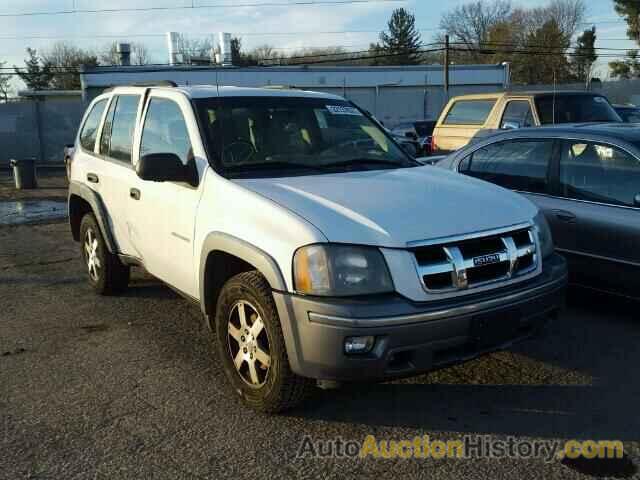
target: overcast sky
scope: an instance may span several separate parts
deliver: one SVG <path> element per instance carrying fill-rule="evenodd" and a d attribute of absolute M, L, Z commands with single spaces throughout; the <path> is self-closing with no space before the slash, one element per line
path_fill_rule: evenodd
<path fill-rule="evenodd" d="M 0 61 L 6 61 L 8 66 L 22 66 L 27 45 L 42 51 L 55 42 L 55 38 L 6 38 L 13 36 L 62 36 L 64 40 L 98 52 L 103 51 L 112 40 L 141 42 L 148 46 L 153 62 L 163 63 L 167 61 L 166 41 L 163 36 L 133 37 L 132 34 L 162 34 L 168 31 L 176 31 L 195 37 L 227 31 L 242 38 L 244 47 L 249 48 L 266 43 L 285 50 L 303 47 L 326 46 L 343 46 L 349 50 L 361 50 L 377 39 L 377 32 L 383 29 L 393 9 L 403 6 L 414 13 L 424 41 L 429 42 L 436 33 L 440 17 L 446 11 L 469 0 L 410 0 L 398 2 L 339 5 L 238 7 L 239 4 L 282 3 L 296 0 L 192 0 L 194 5 L 227 4 L 227 8 L 209 8 L 143 12 L 79 13 L 60 15 L 7 17 L 2 14 L 29 12 L 48 12 L 75 9 L 133 8 L 138 7 L 191 6 L 191 0 L 1 0 L 0 5 Z M 633 42 L 625 41 L 626 24 L 614 13 L 612 0 L 588 0 L 588 20 L 596 25 L 598 38 L 597 47 L 634 48 Z M 545 0 L 521 0 L 512 2 L 514 6 L 537 6 L 546 4 Z M 611 59 L 603 59 L 599 64 L 599 75 L 606 76 L 606 63 Z M 296 32 L 323 32 L 327 31 L 361 31 L 357 33 L 326 34 Z M 116 35 L 118 38 L 99 38 L 100 35 Z M 23 88 L 22 82 L 16 82 L 17 88 Z M 293 32 L 297 35 L 278 35 Z"/>

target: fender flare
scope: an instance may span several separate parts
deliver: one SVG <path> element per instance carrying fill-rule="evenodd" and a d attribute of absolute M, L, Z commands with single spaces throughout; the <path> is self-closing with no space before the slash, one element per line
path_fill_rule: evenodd
<path fill-rule="evenodd" d="M 106 209 L 100 195 L 82 183 L 72 180 L 69 184 L 68 201 L 70 227 L 72 224 L 71 200 L 73 196 L 80 197 L 89 204 L 96 219 L 109 252 L 113 254 L 117 253 L 116 243 L 107 220 L 108 216 Z"/>
<path fill-rule="evenodd" d="M 206 304 L 205 279 L 207 263 L 207 258 L 211 252 L 218 251 L 226 253 L 237 257 L 254 266 L 266 279 L 273 290 L 280 291 L 287 291 L 286 283 L 277 262 L 268 254 L 254 245 L 234 236 L 221 232 L 213 232 L 208 234 L 203 242 L 201 250 L 199 272 L 199 292 L 203 313 L 206 312 Z"/>

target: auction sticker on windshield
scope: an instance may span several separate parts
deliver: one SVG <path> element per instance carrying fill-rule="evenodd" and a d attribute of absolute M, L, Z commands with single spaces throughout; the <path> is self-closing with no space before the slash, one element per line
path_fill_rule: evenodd
<path fill-rule="evenodd" d="M 331 113 L 335 115 L 349 115 L 362 116 L 362 114 L 357 108 L 348 106 L 334 105 L 326 105 L 326 109 Z"/>

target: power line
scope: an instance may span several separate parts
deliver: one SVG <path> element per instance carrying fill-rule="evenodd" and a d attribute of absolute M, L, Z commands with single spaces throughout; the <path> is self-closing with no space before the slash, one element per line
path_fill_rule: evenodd
<path fill-rule="evenodd" d="M 335 6 L 357 4 L 382 3 L 403 3 L 409 0 L 296 0 L 291 2 L 279 1 L 243 3 L 208 4 L 198 5 L 176 6 L 140 7 L 118 8 L 86 9 L 70 9 L 53 11 L 33 12 L 0 13 L 0 17 L 24 17 L 47 16 L 54 16 L 74 14 L 125 13 L 160 11 L 191 10 L 200 9 L 218 9 L 248 7 L 280 7 L 303 6 L 323 6 L 330 5 Z"/>
<path fill-rule="evenodd" d="M 97 38 L 114 39 L 131 37 L 132 38 L 142 38 L 165 37 L 166 33 L 132 33 L 110 34 L 80 35 L 61 35 L 55 34 L 49 35 L 45 34 L 31 35 L 0 35 L 0 39 L 17 40 L 42 39 L 46 40 L 53 39 L 90 39 Z M 293 36 L 308 35 L 312 34 L 317 35 L 337 35 L 361 33 L 374 33 L 378 34 L 382 30 L 336 30 L 332 31 L 304 31 L 282 32 L 234 32 L 233 34 L 237 36 L 248 37 Z M 213 32 L 200 32 L 196 33 L 190 33 L 190 36 L 195 37 L 214 36 Z M 437 31 L 439 28 L 424 28 L 416 30 L 422 32 Z"/>
<path fill-rule="evenodd" d="M 459 45 L 468 46 L 472 48 L 476 48 L 484 46 L 511 47 L 516 47 L 530 49 L 537 49 L 535 48 L 548 49 L 559 50 L 563 51 L 572 48 L 576 48 L 576 46 L 566 46 L 538 45 L 527 44 L 521 45 L 512 43 L 500 42 L 481 42 L 478 44 L 469 44 L 465 42 L 451 42 L 450 45 Z M 615 51 L 627 51 L 630 49 L 624 48 L 598 47 L 594 47 L 594 50 Z"/>

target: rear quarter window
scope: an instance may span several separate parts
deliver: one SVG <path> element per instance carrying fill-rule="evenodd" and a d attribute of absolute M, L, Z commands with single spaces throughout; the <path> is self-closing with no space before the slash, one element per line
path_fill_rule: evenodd
<path fill-rule="evenodd" d="M 80 143 L 83 149 L 93 152 L 97 136 L 97 132 L 100 124 L 100 122 L 107 100 L 105 99 L 99 101 L 93 106 L 82 127 L 80 135 Z"/>
<path fill-rule="evenodd" d="M 443 123 L 447 125 L 483 125 L 496 102 L 496 98 L 489 100 L 461 100 L 454 103 L 447 114 Z"/>

